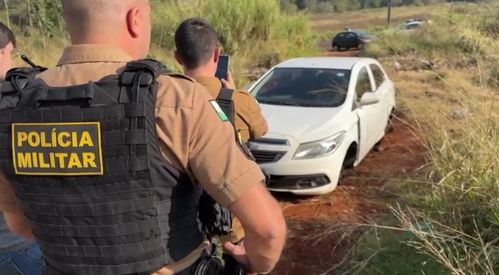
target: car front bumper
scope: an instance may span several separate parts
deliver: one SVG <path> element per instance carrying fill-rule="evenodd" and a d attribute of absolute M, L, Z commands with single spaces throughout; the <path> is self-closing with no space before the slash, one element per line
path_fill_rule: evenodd
<path fill-rule="evenodd" d="M 258 146 L 258 151 L 254 151 L 256 157 L 262 170 L 268 175 L 267 185 L 268 189 L 275 192 L 287 192 L 299 195 L 318 195 L 328 193 L 332 191 L 336 188 L 341 172 L 346 151 L 342 145 L 332 154 L 325 157 L 302 160 L 296 160 L 292 158 L 296 148 L 289 148 L 285 151 L 275 146 Z M 269 152 L 273 152 L 276 157 L 270 157 Z"/>

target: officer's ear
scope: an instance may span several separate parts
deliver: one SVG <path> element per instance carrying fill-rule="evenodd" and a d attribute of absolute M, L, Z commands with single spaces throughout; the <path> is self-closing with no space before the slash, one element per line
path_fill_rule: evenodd
<path fill-rule="evenodd" d="M 214 51 L 213 59 L 214 63 L 218 63 L 220 56 L 221 52 L 221 48 L 220 47 L 216 47 L 216 49 Z"/>
<path fill-rule="evenodd" d="M 177 50 L 175 50 L 174 55 L 175 58 L 178 63 L 183 66 L 184 65 L 183 62 L 182 58 L 180 54 Z"/>
<path fill-rule="evenodd" d="M 127 12 L 126 21 L 127 25 L 127 29 L 132 38 L 136 38 L 140 35 L 141 31 L 140 26 L 144 23 L 139 21 L 141 21 L 140 14 L 141 16 L 141 10 L 137 8 L 133 7 Z"/>

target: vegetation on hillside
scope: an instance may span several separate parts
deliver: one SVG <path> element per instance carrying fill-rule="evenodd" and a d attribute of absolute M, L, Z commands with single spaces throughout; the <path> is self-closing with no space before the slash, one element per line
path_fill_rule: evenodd
<path fill-rule="evenodd" d="M 496 5 L 469 5 L 444 8 L 432 18 L 433 23 L 415 32 L 381 31 L 377 34 L 378 40 L 368 47 L 364 55 L 377 57 L 391 68 L 405 60 L 414 63 L 429 62 L 430 66 L 417 66 L 413 69 L 399 71 L 389 70 L 396 81 L 403 112 L 422 138 L 428 153 L 428 166 L 420 168 L 426 172 L 425 177 L 394 181 L 387 189 L 398 195 L 392 204 L 397 223 L 389 220 L 364 234 L 357 246 L 355 259 L 343 267 L 350 272 L 353 265 L 360 274 L 412 274 L 418 270 L 425 270 L 426 274 L 499 274 L 499 108 L 498 104 L 499 90 L 497 84 L 499 57 L 499 43 L 497 39 L 499 19 Z M 400 265 L 403 256 L 405 265 Z"/>
<path fill-rule="evenodd" d="M 157 7 L 153 16 L 153 39 L 156 45 L 162 49 L 166 49 L 169 55 L 174 49 L 174 33 L 177 26 L 184 19 L 195 16 L 204 18 L 213 24 L 220 36 L 225 51 L 233 57 L 233 69 L 242 73 L 241 68 L 249 68 L 257 66 L 268 67 L 290 56 L 301 54 L 312 54 L 316 51 L 313 38 L 308 26 L 308 16 L 304 14 L 285 14 L 280 11 L 278 0 L 254 0 L 250 1 L 242 0 L 212 0 L 208 1 L 198 0 L 152 0 L 153 6 Z M 160 57 L 165 56 L 154 49 L 153 54 Z"/>
<path fill-rule="evenodd" d="M 198 0 L 151 0 L 153 15 L 153 30 L 151 56 L 168 63 L 172 69 L 180 69 L 173 58 L 174 44 L 173 38 L 175 29 L 182 20 L 195 16 L 204 18 L 211 22 L 219 33 L 225 51 L 232 56 L 232 67 L 240 83 L 244 81 L 244 73 L 248 68 L 260 66 L 268 67 L 290 56 L 301 54 L 312 54 L 316 52 L 315 42 L 309 29 L 307 14 L 287 14 L 281 13 L 278 0 L 254 0 L 250 1 L 240 0 L 212 0 L 208 1 Z M 12 0 L 0 9 L 0 18 L 14 30 L 18 37 L 20 51 L 28 54 L 38 63 L 48 66 L 54 65 L 62 48 L 68 44 L 68 39 L 62 18 L 60 1 L 46 0 Z"/>
<path fill-rule="evenodd" d="M 387 0 L 280 0 L 281 7 L 285 11 L 305 10 L 316 13 L 333 12 L 338 12 L 351 11 L 363 9 L 368 9 L 385 7 L 389 4 Z M 437 3 L 454 2 L 450 0 L 392 0 L 392 6 L 413 6 L 432 5 Z M 483 0 L 469 0 L 464 2 L 483 2 Z"/>

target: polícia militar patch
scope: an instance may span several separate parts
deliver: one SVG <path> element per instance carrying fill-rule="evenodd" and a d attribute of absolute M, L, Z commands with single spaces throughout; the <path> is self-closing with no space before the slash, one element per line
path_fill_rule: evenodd
<path fill-rule="evenodd" d="M 79 176 L 102 175 L 104 170 L 102 158 L 102 152 L 100 126 L 100 122 L 77 122 L 73 123 L 16 123 L 12 124 L 12 148 L 15 174 L 21 175 L 56 176 Z"/>
<path fill-rule="evenodd" d="M 229 119 L 227 115 L 226 115 L 218 104 L 215 100 L 211 100 L 210 102 L 212 106 L 215 110 L 217 114 L 222 121 L 229 121 Z"/>

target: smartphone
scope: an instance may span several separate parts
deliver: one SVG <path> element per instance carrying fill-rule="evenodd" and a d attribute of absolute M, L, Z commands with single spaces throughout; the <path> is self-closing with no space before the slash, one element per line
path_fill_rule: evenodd
<path fill-rule="evenodd" d="M 217 70 L 215 76 L 220 79 L 227 79 L 229 68 L 230 57 L 227 55 L 220 55 L 218 62 Z"/>

